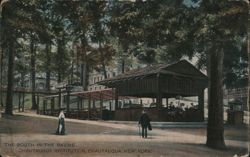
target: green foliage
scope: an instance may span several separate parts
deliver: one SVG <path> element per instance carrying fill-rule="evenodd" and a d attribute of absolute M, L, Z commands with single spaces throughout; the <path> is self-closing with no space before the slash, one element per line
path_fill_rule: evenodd
<path fill-rule="evenodd" d="M 244 2 L 240 1 L 223 1 L 219 2 L 209 1 L 185 1 L 181 0 L 175 1 L 166 0 L 150 1 L 144 1 L 138 0 L 134 2 L 130 1 L 57 1 L 49 0 L 25 1 L 17 0 L 11 2 L 11 8 L 16 11 L 3 10 L 3 15 L 6 20 L 2 21 L 2 36 L 1 41 L 3 48 L 6 41 L 10 38 L 23 40 L 22 45 L 28 43 L 31 34 L 37 44 L 37 70 L 42 72 L 46 71 L 46 57 L 44 44 L 50 44 L 52 48 L 50 55 L 52 62 L 50 69 L 54 76 L 60 70 L 63 74 L 63 80 L 70 74 L 71 62 L 74 70 L 80 63 L 87 62 L 90 67 L 100 69 L 102 64 L 108 65 L 115 54 L 117 60 L 121 60 L 125 63 L 130 63 L 131 58 L 136 57 L 140 63 L 148 64 L 155 63 L 170 62 L 178 60 L 184 56 L 191 58 L 195 56 L 198 60 L 197 66 L 202 69 L 206 68 L 208 52 L 214 47 L 224 47 L 225 56 L 224 63 L 226 80 L 225 78 L 225 84 L 229 86 L 233 85 L 234 78 L 244 78 L 246 74 L 245 70 L 247 57 L 245 52 L 246 40 L 246 30 L 247 8 Z M 22 72 L 27 70 L 21 54 L 28 51 L 22 48 L 18 49 L 16 66 L 16 70 Z M 3 32 L 13 31 L 13 33 L 3 33 Z M 241 60 L 243 64 L 236 64 Z M 101 57 L 103 52 L 105 57 Z"/>

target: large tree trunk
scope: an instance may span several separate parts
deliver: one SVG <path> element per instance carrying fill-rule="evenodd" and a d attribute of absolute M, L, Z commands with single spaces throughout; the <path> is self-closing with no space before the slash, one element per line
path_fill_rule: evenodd
<path fill-rule="evenodd" d="M 8 47 L 8 54 L 9 52 L 8 61 L 8 76 L 7 91 L 6 104 L 5 109 L 5 113 L 10 115 L 14 114 L 12 113 L 13 107 L 13 83 L 14 79 L 13 74 L 14 67 L 13 63 L 14 59 L 14 43 L 11 39 L 11 41 L 7 41 L 9 42 Z"/>
<path fill-rule="evenodd" d="M 49 91 L 50 91 L 50 81 L 51 71 L 50 67 L 51 61 L 51 54 L 50 53 L 51 49 L 51 45 L 50 44 L 46 44 L 46 59 L 47 57 L 46 64 L 46 90 Z"/>
<path fill-rule="evenodd" d="M 249 13 L 248 16 L 248 110 L 247 110 L 249 114 L 250 112 L 250 10 L 249 1 L 248 3 L 248 10 L 249 8 L 248 13 Z M 250 127 L 248 130 L 248 135 L 250 135 Z M 249 120 L 248 122 L 250 123 L 250 116 L 248 116 Z M 248 141 L 250 141 L 250 136 L 248 136 Z"/>
<path fill-rule="evenodd" d="M 30 45 L 31 61 L 31 86 L 32 90 L 31 88 L 32 92 L 32 107 L 31 109 L 35 110 L 37 109 L 36 98 L 35 94 L 36 90 L 36 83 L 35 85 L 36 77 L 36 72 L 35 63 L 35 59 L 36 55 L 35 54 L 35 49 L 34 40 L 31 36 Z"/>
<path fill-rule="evenodd" d="M 223 73 L 222 75 L 223 69 L 223 58 L 224 56 L 222 47 L 218 49 L 215 49 L 215 51 L 210 51 L 210 58 L 209 56 L 210 62 L 210 70 L 209 89 L 210 87 L 209 94 L 208 115 L 207 136 L 207 140 L 206 145 L 212 148 L 220 149 L 224 149 L 225 148 L 224 135 L 223 112 Z"/>
<path fill-rule="evenodd" d="M 3 106 L 3 90 L 2 92 L 3 84 L 3 75 L 2 77 L 3 71 L 3 50 L 4 50 L 2 46 L 2 45 L 1 43 L 1 47 L 0 62 L 0 103 L 2 108 Z"/>

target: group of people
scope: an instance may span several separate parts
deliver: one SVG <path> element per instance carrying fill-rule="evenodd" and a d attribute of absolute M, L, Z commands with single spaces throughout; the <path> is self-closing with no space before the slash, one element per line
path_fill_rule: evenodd
<path fill-rule="evenodd" d="M 150 123 L 150 119 L 146 112 L 143 110 L 138 123 L 139 127 L 139 133 L 141 137 L 142 135 L 142 138 L 147 138 L 147 130 L 152 130 L 151 124 Z M 65 116 L 63 110 L 61 110 L 58 117 L 58 125 L 56 133 L 58 135 L 65 135 Z M 142 128 L 140 132 L 140 127 Z"/>

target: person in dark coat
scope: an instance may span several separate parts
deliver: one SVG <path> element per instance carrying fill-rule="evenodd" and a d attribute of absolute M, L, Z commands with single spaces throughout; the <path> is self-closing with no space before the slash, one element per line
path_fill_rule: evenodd
<path fill-rule="evenodd" d="M 143 109 L 142 114 L 140 118 L 138 124 L 139 122 L 139 126 L 140 124 L 142 128 L 142 136 L 143 138 L 147 138 L 147 129 L 148 127 L 151 131 L 150 119 L 146 112 L 145 112 Z"/>
<path fill-rule="evenodd" d="M 63 110 L 61 110 L 58 117 L 59 121 L 58 123 L 58 127 L 56 133 L 58 135 L 65 135 L 65 116 Z"/>

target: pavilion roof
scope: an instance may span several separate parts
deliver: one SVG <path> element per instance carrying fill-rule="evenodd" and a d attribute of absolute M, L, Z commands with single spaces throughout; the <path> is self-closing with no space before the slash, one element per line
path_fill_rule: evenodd
<path fill-rule="evenodd" d="M 105 85 L 105 84 L 114 82 L 127 80 L 134 79 L 141 79 L 145 77 L 157 74 L 170 75 L 181 76 L 185 77 L 189 77 L 199 79 L 207 79 L 207 76 L 204 74 L 193 65 L 186 60 L 182 60 L 171 64 L 164 64 L 150 65 L 146 67 L 129 71 L 123 74 L 119 75 L 118 75 L 115 77 L 109 78 L 101 81 L 96 84 L 101 84 Z"/>

